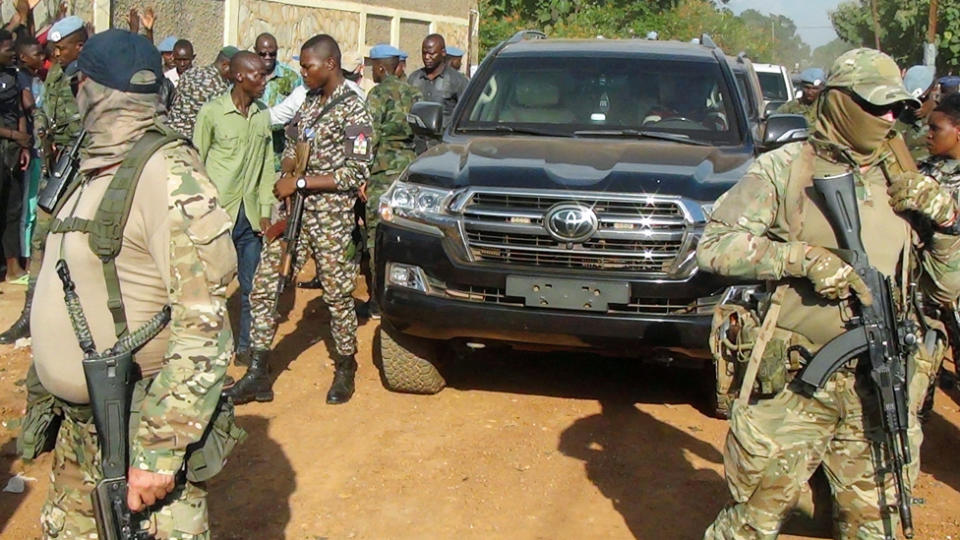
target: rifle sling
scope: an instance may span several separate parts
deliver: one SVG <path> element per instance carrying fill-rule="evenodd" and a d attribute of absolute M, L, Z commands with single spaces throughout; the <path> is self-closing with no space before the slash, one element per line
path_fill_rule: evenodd
<path fill-rule="evenodd" d="M 780 312 L 787 286 L 781 283 L 771 296 L 770 305 L 766 312 L 749 358 L 746 371 L 741 386 L 738 401 L 743 405 L 747 405 L 749 401 L 765 349 L 773 335 Z"/>

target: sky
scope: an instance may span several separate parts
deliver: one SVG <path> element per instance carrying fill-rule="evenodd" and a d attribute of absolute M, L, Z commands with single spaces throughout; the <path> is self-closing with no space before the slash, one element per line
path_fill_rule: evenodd
<path fill-rule="evenodd" d="M 731 0 L 725 5 L 737 14 L 747 9 L 754 9 L 762 13 L 784 15 L 792 19 L 798 27 L 798 34 L 813 49 L 830 41 L 837 37 L 829 21 L 828 12 L 839 4 L 841 0 Z"/>

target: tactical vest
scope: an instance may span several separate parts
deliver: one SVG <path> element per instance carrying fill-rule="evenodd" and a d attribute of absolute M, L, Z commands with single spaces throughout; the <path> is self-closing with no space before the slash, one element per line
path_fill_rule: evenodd
<path fill-rule="evenodd" d="M 123 232 L 127 222 L 141 174 L 150 158 L 161 148 L 173 142 L 188 140 L 165 126 L 157 124 L 149 129 L 127 154 L 114 175 L 92 220 L 72 216 L 65 218 L 56 217 L 51 223 L 50 233 L 80 232 L 88 235 L 90 249 L 96 254 L 102 264 L 108 299 L 108 307 L 114 323 L 116 336 L 122 339 L 128 331 L 116 262 L 116 258 L 121 251 Z M 81 185 L 81 181 L 73 181 L 54 209 L 53 215 L 58 216 L 65 204 Z"/>

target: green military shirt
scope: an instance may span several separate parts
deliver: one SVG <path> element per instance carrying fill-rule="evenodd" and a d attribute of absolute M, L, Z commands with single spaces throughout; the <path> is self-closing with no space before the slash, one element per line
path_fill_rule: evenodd
<path fill-rule="evenodd" d="M 260 218 L 269 218 L 274 200 L 272 193 L 275 177 L 274 160 L 269 112 L 265 104 L 258 100 L 250 105 L 247 116 L 243 116 L 233 102 L 231 93 L 227 92 L 206 103 L 199 112 L 193 134 L 193 140 L 208 173 L 219 191 L 219 201 L 236 223 L 241 202 L 252 229 L 260 231 Z"/>
<path fill-rule="evenodd" d="M 49 72 L 45 81 L 46 93 L 42 108 L 38 112 L 36 116 L 38 130 L 46 131 L 50 142 L 59 146 L 65 146 L 71 143 L 80 131 L 81 127 L 81 119 L 76 100 L 71 87 L 74 77 L 66 77 L 59 63 L 54 63 Z"/>
<path fill-rule="evenodd" d="M 777 114 L 797 114 L 802 115 L 807 119 L 808 126 L 812 128 L 816 120 L 816 103 L 807 105 L 802 103 L 798 100 L 792 100 L 779 107 L 776 111 Z"/>
<path fill-rule="evenodd" d="M 407 115 L 414 103 L 421 100 L 421 92 L 413 86 L 395 76 L 390 75 L 372 89 L 367 98 L 367 109 L 373 122 L 374 134 L 372 143 L 373 157 L 371 168 L 371 175 L 385 174 L 396 175 L 403 171 L 416 157 L 413 131 L 407 120 Z"/>

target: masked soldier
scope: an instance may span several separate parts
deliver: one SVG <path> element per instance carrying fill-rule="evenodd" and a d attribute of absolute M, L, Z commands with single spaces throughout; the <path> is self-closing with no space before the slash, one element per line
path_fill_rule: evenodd
<path fill-rule="evenodd" d="M 871 265 L 893 280 L 900 315 L 917 319 L 907 299 L 909 283 L 919 283 L 927 299 L 948 306 L 960 293 L 960 237 L 957 232 L 958 205 L 936 182 L 895 160 L 888 140 L 896 115 L 906 104 L 919 105 L 904 89 L 897 64 L 889 57 L 872 49 L 856 49 L 840 56 L 831 69 L 819 104 L 820 112 L 810 141 L 788 145 L 760 157 L 740 182 L 719 200 L 697 250 L 700 267 L 724 275 L 771 281 L 782 292 L 782 307 L 762 356 L 763 363 L 792 373 L 801 368 L 799 346 L 812 353 L 847 329 L 846 323 L 858 312 L 857 302 L 868 305 L 875 301 L 861 277 L 832 250 L 838 246 L 837 238 L 813 189 L 813 178 L 850 172 L 854 175 L 865 248 Z M 704 535 L 708 539 L 774 539 L 813 471 L 822 463 L 835 496 L 837 538 L 892 538 L 899 518 L 887 505 L 898 498 L 892 476 L 875 467 L 876 438 L 880 418 L 874 388 L 863 368 L 870 364 L 861 357 L 841 367 L 822 387 L 808 393 L 786 384 L 752 405 L 733 404 L 725 451 L 725 473 L 734 502 L 723 509 Z M 909 442 L 912 458 L 906 469 L 906 500 L 919 470 L 920 429 L 915 416 L 931 375 L 933 361 L 923 346 L 909 360 Z M 926 243 L 921 244 L 911 221 L 922 218 L 935 230 Z"/>
<path fill-rule="evenodd" d="M 309 95 L 288 130 L 281 177 L 273 189 L 278 200 L 284 200 L 298 191 L 306 195 L 294 270 L 295 275 L 310 253 L 316 253 L 324 293 L 322 297 L 331 312 L 331 331 L 336 351 L 331 351 L 335 365 L 334 381 L 327 395 L 327 404 L 346 403 L 353 394 L 354 388 L 357 319 L 352 295 L 358 268 L 352 232 L 355 226 L 354 207 L 358 189 L 368 180 L 373 130 L 363 103 L 345 82 L 340 63 L 340 48 L 331 36 L 323 34 L 309 39 L 302 47 L 300 56 L 301 72 Z M 282 251 L 278 240 L 264 243 L 250 298 L 253 321 L 251 328 L 251 361 L 247 374 L 225 393 L 236 403 L 272 400 L 271 380 L 268 371 L 269 352 L 276 330 L 277 285 Z M 298 142 L 309 144 L 309 155 L 304 176 L 295 177 L 295 148 Z"/>
<path fill-rule="evenodd" d="M 54 407 L 64 415 L 55 444 L 51 485 L 41 518 L 45 537 L 91 538 L 98 536 L 90 492 L 103 476 L 99 436 L 106 438 L 106 448 L 114 448 L 109 429 L 92 416 L 101 401 L 93 401 L 102 379 L 85 380 L 87 359 L 99 357 L 114 342 L 131 344 L 139 378 L 132 387 L 130 432 L 126 475 L 126 507 L 135 513 L 134 526 L 157 538 L 208 537 L 204 480 L 210 475 L 196 469 L 193 449 L 200 445 L 206 453 L 211 438 L 203 435 L 212 419 L 232 418 L 232 410 L 221 410 L 220 390 L 233 343 L 226 312 L 226 288 L 235 275 L 236 258 L 230 235 L 231 219 L 217 202 L 215 189 L 191 145 L 154 121 L 157 91 L 163 75 L 160 53 L 143 37 L 121 30 L 109 30 L 91 37 L 79 57 L 80 82 L 77 101 L 89 139 L 78 178 L 54 211 L 34 300 L 37 307 L 31 321 L 35 370 L 44 388 L 54 396 Z M 152 324 L 161 329 L 168 313 L 169 326 L 148 336 L 142 330 Z M 206 456 L 207 464 L 222 463 L 223 456 Z"/>
<path fill-rule="evenodd" d="M 45 184 L 43 180 L 61 150 L 69 146 L 79 134 L 81 126 L 75 95 L 77 84 L 77 76 L 66 76 L 64 70 L 76 61 L 87 39 L 87 35 L 83 20 L 74 15 L 60 20 L 52 26 L 48 35 L 57 50 L 56 59 L 46 78 L 46 95 L 42 107 L 35 112 L 35 129 L 41 144 L 45 172 L 41 174 L 41 192 Z M 31 237 L 31 251 L 28 286 L 24 305 L 20 316 L 9 329 L 0 334 L 0 344 L 8 344 L 30 335 L 29 319 L 36 279 L 43 256 L 44 243 L 50 220 L 50 215 L 40 209 L 37 213 L 36 224 Z"/>

